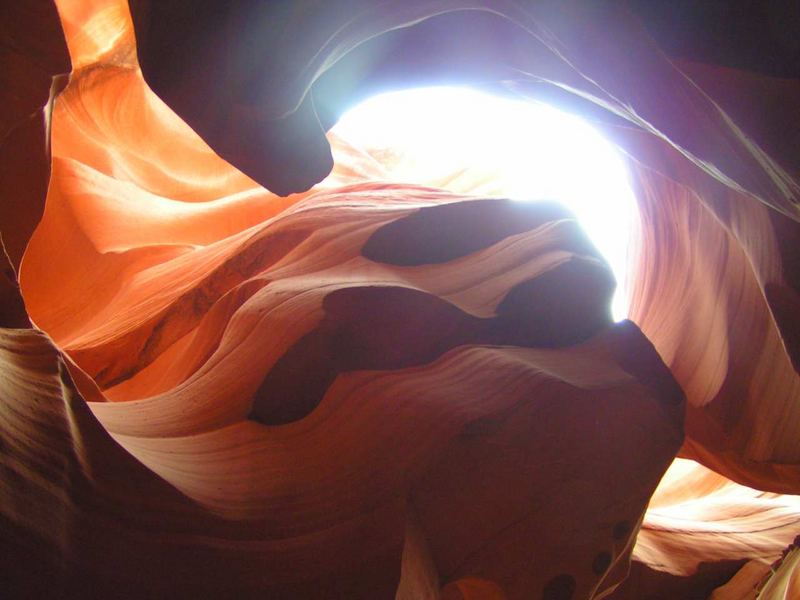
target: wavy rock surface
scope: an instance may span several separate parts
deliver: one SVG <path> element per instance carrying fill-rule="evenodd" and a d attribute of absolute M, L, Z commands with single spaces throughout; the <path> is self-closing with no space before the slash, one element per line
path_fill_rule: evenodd
<path fill-rule="evenodd" d="M 800 487 L 797 333 L 797 174 L 790 148 L 772 127 L 747 121 L 736 95 L 779 85 L 712 68 L 684 65 L 714 100 L 666 59 L 627 16 L 570 6 L 409 2 L 402 9 L 355 3 L 345 11 L 335 3 L 255 16 L 240 6 L 208 12 L 205 4 L 132 2 L 133 22 L 124 2 L 62 2 L 57 6 L 72 64 L 70 80 L 45 94 L 48 76 L 67 70 L 59 42 L 4 55 L 43 66 L 13 79 L 32 83 L 20 115 L 48 104 L 48 120 L 34 118 L 28 144 L 5 138 L 1 163 L 31 198 L 2 222 L 11 266 L 19 263 L 24 312 L 11 273 L 3 295 L 3 326 L 39 328 L 0 330 L 0 396 L 3 402 L 0 522 L 12 562 L 0 561 L 6 579 L 18 595 L 41 594 L 58 584 L 66 596 L 226 594 L 296 598 L 702 598 L 720 585 L 713 598 L 789 598 L 797 582 L 797 550 L 786 551 L 800 524 Z M 473 197 L 483 174 L 440 181 L 393 182 L 392 164 L 323 130 L 349 99 L 408 75 L 401 67 L 421 58 L 394 51 L 447 28 L 446 14 L 384 36 L 374 35 L 465 6 L 479 10 L 452 14 L 480 31 L 508 34 L 518 45 L 460 41 L 457 63 L 421 60 L 418 71 L 437 78 L 447 64 L 464 79 L 499 82 L 513 71 L 521 94 L 577 92 L 579 110 L 609 109 L 602 126 L 630 156 L 642 218 L 631 321 L 613 325 L 607 313 L 614 280 L 602 259 L 563 208 Z M 265 38 L 270 77 L 254 80 L 253 43 Z M 44 24 L 39 36 L 51 41 L 54 14 L 43 9 L 13 19 Z M 377 39 L 386 44 L 374 69 L 349 70 L 373 50 Z"/>

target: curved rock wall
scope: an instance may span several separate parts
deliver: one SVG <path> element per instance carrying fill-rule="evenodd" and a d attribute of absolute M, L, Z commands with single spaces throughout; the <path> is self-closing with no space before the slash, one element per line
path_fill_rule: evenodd
<path fill-rule="evenodd" d="M 3 400 L 0 522 L 9 551 L 2 571 L 18 595 L 42 594 L 56 586 L 69 596 L 225 594 L 297 598 L 580 598 L 703 597 L 720 585 L 713 598 L 790 597 L 797 574 L 793 541 L 800 518 L 798 492 L 797 254 L 797 173 L 791 145 L 775 137 L 795 126 L 779 99 L 796 93 L 795 84 L 667 60 L 628 14 L 571 4 L 429 3 L 285 6 L 131 2 L 133 21 L 124 2 L 57 2 L 64 43 L 52 7 L 13 13 L 7 21 L 31 26 L 43 44 L 11 44 L 1 57 L 21 93 L 12 97 L 0 155 L 3 172 L 3 239 L 10 268 L 4 284 L 0 393 Z M 417 76 L 439 79 L 444 71 L 505 93 L 555 98 L 599 119 L 600 127 L 628 154 L 642 217 L 631 320 L 613 325 L 607 312 L 614 277 L 568 213 L 553 204 L 524 205 L 470 196 L 466 181 L 399 183 L 378 156 L 323 131 L 354 97 L 410 78 L 409 66 Z M 766 98 L 786 128 L 751 122 L 739 96 Z M 475 35 L 453 37 L 455 63 L 419 44 L 454 30 L 450 17 Z"/>

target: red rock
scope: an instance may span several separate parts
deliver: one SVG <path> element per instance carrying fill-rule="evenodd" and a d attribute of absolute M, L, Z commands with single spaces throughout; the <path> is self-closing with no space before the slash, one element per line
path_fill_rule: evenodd
<path fill-rule="evenodd" d="M 4 16 L 2 66 L 15 92 L 5 92 L 0 152 L 2 236 L 11 269 L 3 287 L 0 338 L 0 486 L 1 572 L 12 595 L 119 596 L 175 595 L 298 598 L 622 598 L 711 596 L 716 599 L 793 597 L 798 580 L 797 551 L 790 546 L 800 524 L 800 382 L 798 175 L 794 147 L 796 82 L 667 59 L 629 14 L 574 4 L 477 3 L 445 2 L 274 5 L 131 1 L 132 18 L 124 1 L 57 2 L 64 38 L 56 31 L 54 7 L 18 8 Z M 571 97 L 578 110 L 600 115 L 605 133 L 628 153 L 642 219 L 630 321 L 614 325 L 608 316 L 612 275 L 571 218 L 547 204 L 525 208 L 470 195 L 466 178 L 453 190 L 390 181 L 391 166 L 325 131 L 351 99 L 410 76 L 484 81 L 500 92 L 513 73 L 518 94 Z"/>

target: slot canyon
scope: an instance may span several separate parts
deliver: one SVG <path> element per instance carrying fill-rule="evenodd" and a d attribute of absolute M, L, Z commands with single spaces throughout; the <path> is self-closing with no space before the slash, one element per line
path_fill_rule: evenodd
<path fill-rule="evenodd" d="M 0 451 L 0 596 L 4 598 L 220 598 L 458 600 L 798 600 L 800 592 L 800 11 L 793 2 L 765 1 L 738 12 L 722 1 L 672 3 L 496 0 L 324 0 L 264 2 L 257 0 L 30 0 L 0 5 Z M 611 269 L 571 212 L 555 202 L 515 203 L 486 167 L 418 172 L 404 150 L 357 143 L 334 127 L 349 108 L 382 92 L 443 85 L 461 86 L 515 101 L 548 104 L 589 122 L 622 156 L 638 212 L 628 258 L 628 318 L 615 322 L 610 309 L 616 283 Z M 460 131 L 483 139 L 466 117 Z"/>

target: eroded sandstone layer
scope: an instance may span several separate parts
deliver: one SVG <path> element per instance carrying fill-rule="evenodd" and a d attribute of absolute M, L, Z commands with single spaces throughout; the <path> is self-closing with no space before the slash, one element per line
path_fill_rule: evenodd
<path fill-rule="evenodd" d="M 797 140 L 800 83 L 667 59 L 626 12 L 565 3 L 461 2 L 238 4 L 64 1 L 4 8 L 1 64 L 14 88 L 4 87 L 0 156 L 4 258 L 0 344 L 0 520 L 5 548 L 0 568 L 12 594 L 117 597 L 152 595 L 312 598 L 695 598 L 791 598 L 799 594 L 798 550 L 791 545 L 800 528 L 799 230 Z M 592 118 L 628 156 L 641 216 L 630 321 L 614 324 L 608 315 L 614 277 L 569 213 L 551 203 L 524 205 L 473 193 L 487 188 L 481 172 L 433 181 L 396 181 L 391 156 L 325 133 L 352 99 L 385 87 L 426 79 L 476 82 L 497 92 L 554 100 Z"/>

